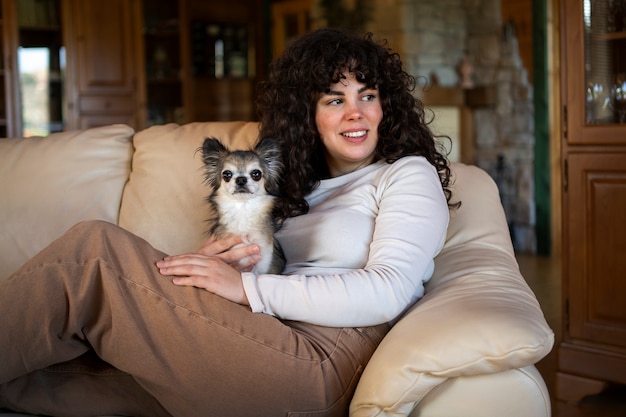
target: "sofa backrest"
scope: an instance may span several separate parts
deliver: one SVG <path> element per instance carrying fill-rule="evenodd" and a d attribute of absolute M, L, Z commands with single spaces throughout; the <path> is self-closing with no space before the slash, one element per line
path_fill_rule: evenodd
<path fill-rule="evenodd" d="M 115 125 L 79 131 L 55 133 L 46 138 L 6 139 L 0 140 L 0 258 L 0 279 L 11 272 L 76 222 L 88 219 L 101 219 L 116 223 L 146 239 L 155 247 L 169 254 L 180 253 L 197 249 L 206 238 L 208 207 L 204 199 L 210 191 L 203 181 L 201 154 L 197 151 L 206 137 L 215 136 L 231 149 L 247 149 L 258 140 L 258 124 L 254 122 L 204 122 L 181 125 L 171 124 L 154 126 L 134 134 L 129 126 Z M 498 207 L 499 201 L 483 201 L 479 210 L 469 209 L 467 200 L 464 209 L 452 215 L 446 248 L 461 245 L 465 242 L 489 242 L 512 253 L 508 236 L 492 232 L 501 229 L 503 219 L 487 208 Z M 481 183 L 472 180 L 486 175 L 480 169 L 453 163 L 455 175 L 455 198 L 470 196 Z M 439 266 L 436 275 L 450 277 L 444 264 Z M 485 222 L 498 222 L 497 227 L 485 228 Z M 467 217 L 473 218 L 468 226 Z M 470 227 L 472 222 L 480 227 Z"/>
<path fill-rule="evenodd" d="M 7 276 L 74 224 L 82 220 L 97 219 L 117 223 L 122 192 L 130 171 L 133 129 L 124 125 L 111 125 L 86 130 L 55 133 L 45 138 L 28 138 L 0 139 L 0 280 Z"/>

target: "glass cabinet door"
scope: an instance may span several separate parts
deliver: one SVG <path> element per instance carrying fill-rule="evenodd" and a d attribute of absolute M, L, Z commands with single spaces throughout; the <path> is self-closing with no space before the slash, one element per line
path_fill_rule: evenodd
<path fill-rule="evenodd" d="M 584 6 L 586 103 L 586 124 L 597 124 L 626 123 L 626 0 L 584 0 Z"/>
<path fill-rule="evenodd" d="M 566 36 L 564 40 L 568 77 L 564 103 L 567 139 L 570 144 L 606 144 L 623 143 L 626 126 L 626 0 L 565 0 L 565 13 L 569 15 L 566 21 Z"/>
<path fill-rule="evenodd" d="M 185 122 L 184 101 L 184 76 L 183 63 L 181 57 L 181 31 L 186 30 L 182 20 L 182 11 L 184 6 L 181 2 L 173 0 L 144 0 L 142 4 L 143 22 L 143 37 L 146 78 L 146 87 L 147 118 L 144 122 L 146 126 L 175 122 L 181 124 Z"/>

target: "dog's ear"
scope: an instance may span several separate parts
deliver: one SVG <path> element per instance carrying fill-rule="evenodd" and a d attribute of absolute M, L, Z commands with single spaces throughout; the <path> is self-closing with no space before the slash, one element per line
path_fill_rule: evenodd
<path fill-rule="evenodd" d="M 255 147 L 254 150 L 264 162 L 266 179 L 265 186 L 268 191 L 272 194 L 276 194 L 281 173 L 283 169 L 283 165 L 281 161 L 281 155 L 280 148 L 277 141 L 272 138 L 262 138 Z"/>
<path fill-rule="evenodd" d="M 214 189 L 218 188 L 221 181 L 221 172 L 223 165 L 223 161 L 230 152 L 216 137 L 210 137 L 205 139 L 201 148 L 202 154 L 202 159 L 205 166 L 205 180 Z"/>

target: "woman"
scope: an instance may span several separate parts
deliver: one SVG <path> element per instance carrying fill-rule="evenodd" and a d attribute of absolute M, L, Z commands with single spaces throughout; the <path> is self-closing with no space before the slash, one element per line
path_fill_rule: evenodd
<path fill-rule="evenodd" d="M 100 222 L 88 222 L 75 226 L 0 285 L 0 406 L 52 415 L 77 416 L 100 414 L 203 416 L 276 416 L 285 415 L 345 416 L 360 373 L 393 321 L 423 294 L 423 283 L 433 275 L 433 259 L 445 241 L 450 195 L 448 188 L 449 168 L 425 122 L 422 105 L 412 97 L 414 79 L 403 71 L 399 57 L 368 37 L 360 39 L 340 30 L 322 29 L 298 39 L 273 65 L 260 93 L 261 137 L 274 137 L 281 141 L 285 166 L 281 203 L 275 215 L 284 223 L 278 236 L 288 262 L 283 275 L 254 275 L 247 271 L 258 259 L 258 246 L 229 249 L 243 240 L 239 237 L 208 241 L 198 252 L 166 257 L 135 236 L 115 226 Z"/>

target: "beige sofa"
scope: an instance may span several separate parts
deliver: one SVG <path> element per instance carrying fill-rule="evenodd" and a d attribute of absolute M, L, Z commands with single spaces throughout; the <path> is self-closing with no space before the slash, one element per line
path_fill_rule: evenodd
<path fill-rule="evenodd" d="M 447 242 L 436 262 L 435 274 L 428 284 L 426 294 L 393 328 L 380 345 L 362 375 L 351 404 L 351 416 L 490 417 L 541 417 L 550 415 L 550 403 L 545 384 L 533 365 L 551 350 L 554 337 L 533 294 L 520 274 L 514 255 L 498 193 L 493 181 L 477 167 L 454 164 L 454 193 L 463 203 L 459 210 L 452 212 Z M 204 198 L 208 191 L 202 183 L 201 162 L 196 150 L 207 135 L 218 136 L 234 148 L 245 148 L 257 138 L 257 124 L 243 122 L 214 122 L 157 126 L 135 133 L 127 126 L 115 125 L 81 131 L 57 133 L 42 139 L 0 139 L 0 279 L 5 278 L 23 262 L 76 222 L 86 219 L 101 219 L 116 223 L 147 239 L 156 247 L 169 253 L 177 253 L 196 249 L 204 238 L 206 211 Z"/>

